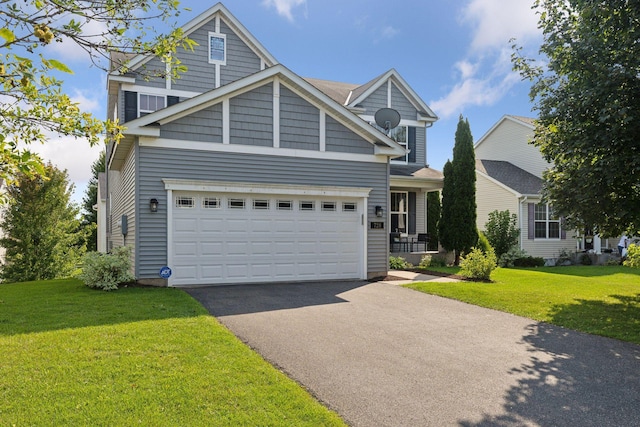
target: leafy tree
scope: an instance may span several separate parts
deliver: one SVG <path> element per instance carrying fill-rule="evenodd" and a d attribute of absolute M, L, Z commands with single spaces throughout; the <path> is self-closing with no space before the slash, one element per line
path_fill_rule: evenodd
<path fill-rule="evenodd" d="M 517 225 L 517 214 L 511 214 L 509 210 L 501 211 L 495 210 L 489 213 L 488 220 L 485 225 L 485 229 L 484 233 L 491 245 L 494 249 L 498 258 L 509 251 L 513 247 L 517 245 L 520 231 Z"/>
<path fill-rule="evenodd" d="M 460 116 L 455 136 L 454 151 L 448 178 L 445 171 L 445 187 L 449 179 L 449 191 L 445 192 L 443 187 L 442 215 L 440 225 L 441 229 L 445 228 L 447 232 L 440 236 L 441 243 L 446 250 L 455 251 L 455 264 L 458 265 L 460 254 L 470 250 L 478 243 L 478 231 L 476 226 L 475 179 L 475 154 L 473 148 L 473 139 L 468 121 Z"/>
<path fill-rule="evenodd" d="M 0 241 L 0 245 L 6 248 L 5 263 L 2 268 L 1 277 L 5 282 L 16 282 L 67 277 L 73 272 L 79 261 L 79 257 L 84 251 L 84 247 L 78 245 L 80 240 L 78 213 L 78 209 L 69 203 L 74 186 L 69 183 L 67 172 L 58 170 L 50 163 L 43 168 L 47 178 L 19 174 L 13 184 L 7 187 L 8 202 L 1 225 L 5 235 Z"/>
<path fill-rule="evenodd" d="M 543 57 L 539 62 L 522 56 L 522 49 L 515 46 L 512 58 L 515 69 L 532 82 L 530 95 L 538 114 L 533 142 L 553 166 L 543 175 L 546 181 L 544 194 L 558 212 L 577 228 L 593 228 L 603 235 L 619 235 L 625 230 L 640 232 L 640 96 L 640 8 L 635 1 L 555 0 L 537 0 L 534 5 L 539 15 L 539 24 L 544 36 L 540 51 Z"/>
<path fill-rule="evenodd" d="M 454 226 L 450 218 L 452 218 L 454 206 L 453 205 L 455 195 L 454 186 L 453 165 L 448 159 L 443 168 L 443 183 L 442 196 L 441 215 L 438 224 L 438 236 L 440 245 L 447 251 L 451 251 L 455 249 Z"/>
<path fill-rule="evenodd" d="M 92 207 L 98 202 L 97 198 L 98 194 L 98 174 L 105 171 L 105 152 L 101 151 L 100 155 L 91 166 L 92 176 L 88 184 L 82 204 L 82 228 L 87 229 L 87 250 L 92 251 L 97 251 L 97 213 Z"/>
<path fill-rule="evenodd" d="M 174 77 L 185 69 L 173 55 L 179 46 L 191 48 L 195 42 L 184 37 L 180 28 L 167 35 L 151 37 L 154 22 L 169 20 L 180 13 L 177 0 L 101 0 L 80 2 L 72 0 L 25 0 L 18 2 L 0 1 L 0 95 L 3 100 L 0 109 L 0 178 L 10 184 L 19 174 L 42 174 L 45 170 L 40 159 L 27 149 L 17 147 L 21 143 L 45 142 L 50 133 L 83 138 L 93 144 L 97 143 L 105 132 L 117 141 L 122 137 L 122 126 L 109 121 L 103 122 L 80 110 L 62 90 L 62 82 L 56 75 L 73 72 L 67 65 L 53 57 L 52 44 L 63 43 L 70 46 L 77 45 L 85 51 L 95 66 L 106 69 L 110 55 L 116 52 L 124 54 L 123 59 L 135 54 L 153 54 L 169 64 L 170 74 L 165 69 L 160 72 L 153 70 L 147 74 Z M 125 70 L 128 62 L 122 61 Z"/>
<path fill-rule="evenodd" d="M 428 250 L 438 250 L 438 224 L 440 217 L 441 208 L 440 195 L 440 191 L 427 192 L 427 227 L 430 237 L 428 245 Z"/>

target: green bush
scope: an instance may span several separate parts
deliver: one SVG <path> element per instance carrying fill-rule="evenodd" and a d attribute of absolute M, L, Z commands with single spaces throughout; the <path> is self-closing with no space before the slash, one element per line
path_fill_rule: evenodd
<path fill-rule="evenodd" d="M 541 267 L 545 265 L 545 261 L 542 257 L 537 257 L 527 256 L 525 257 L 518 258 L 513 261 L 514 267 Z"/>
<path fill-rule="evenodd" d="M 626 258 L 623 263 L 624 266 L 635 268 L 640 268 L 640 246 L 635 244 L 631 244 L 628 248 Z"/>
<path fill-rule="evenodd" d="M 491 250 L 485 254 L 479 248 L 475 248 L 460 260 L 460 270 L 459 272 L 462 276 L 474 279 L 486 280 L 490 280 L 491 273 L 496 267 L 496 258 L 495 253 Z"/>
<path fill-rule="evenodd" d="M 580 257 L 579 261 L 581 265 L 592 265 L 593 263 L 591 257 L 586 253 L 584 253 L 580 255 Z"/>
<path fill-rule="evenodd" d="M 517 245 L 520 232 L 517 223 L 517 218 L 516 214 L 511 214 L 509 210 L 501 211 L 496 210 L 489 213 L 488 220 L 485 226 L 485 234 L 488 240 L 495 251 L 498 258 L 509 251 L 513 246 Z"/>
<path fill-rule="evenodd" d="M 405 260 L 403 257 L 398 257 L 390 256 L 389 259 L 389 268 L 393 270 L 400 270 L 409 268 L 413 267 L 413 265 Z"/>
<path fill-rule="evenodd" d="M 421 258 L 421 261 L 418 268 L 440 267 L 445 267 L 446 265 L 446 261 L 443 257 L 439 256 L 425 255 Z"/>
<path fill-rule="evenodd" d="M 516 246 L 513 246 L 505 253 L 500 256 L 497 264 L 501 267 L 513 267 L 515 266 L 514 262 L 518 259 L 527 257 L 528 255 L 526 251 Z"/>
<path fill-rule="evenodd" d="M 82 271 L 78 277 L 89 287 L 104 290 L 115 290 L 122 284 L 131 282 L 136 279 L 131 272 L 131 262 L 130 260 L 131 248 L 127 246 L 123 246 L 114 249 L 111 253 L 104 254 L 97 252 L 90 252 L 84 255 L 83 262 Z"/>
<path fill-rule="evenodd" d="M 478 231 L 478 239 L 476 247 L 481 250 L 484 254 L 486 254 L 490 251 L 494 250 L 491 244 L 486 236 L 482 231 Z"/>

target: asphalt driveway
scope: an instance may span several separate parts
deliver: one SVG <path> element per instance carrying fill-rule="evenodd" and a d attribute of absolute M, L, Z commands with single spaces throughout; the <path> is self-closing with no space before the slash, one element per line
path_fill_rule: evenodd
<path fill-rule="evenodd" d="M 321 283 L 252 285 L 192 288 L 186 290 L 242 340 L 305 387 L 320 400 L 340 414 L 351 426 L 640 426 L 640 346 L 575 332 L 511 315 L 421 293 L 383 282 L 328 282 Z"/>

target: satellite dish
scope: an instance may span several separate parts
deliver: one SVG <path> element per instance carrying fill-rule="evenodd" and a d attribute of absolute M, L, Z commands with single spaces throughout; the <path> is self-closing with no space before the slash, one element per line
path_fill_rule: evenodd
<path fill-rule="evenodd" d="M 374 116 L 376 124 L 387 131 L 396 127 L 400 122 L 401 117 L 398 111 L 390 108 L 382 108 L 375 112 Z"/>

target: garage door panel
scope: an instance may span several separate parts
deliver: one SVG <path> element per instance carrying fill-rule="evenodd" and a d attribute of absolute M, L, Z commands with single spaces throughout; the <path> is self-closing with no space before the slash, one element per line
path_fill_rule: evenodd
<path fill-rule="evenodd" d="M 176 256 L 190 256 L 192 257 L 198 254 L 197 248 L 198 244 L 195 241 L 191 242 L 179 242 L 174 244 L 174 252 Z"/>
<path fill-rule="evenodd" d="M 198 220 L 194 218 L 184 219 L 181 218 L 174 220 L 174 230 L 179 233 L 190 232 L 196 233 L 198 229 Z"/>

